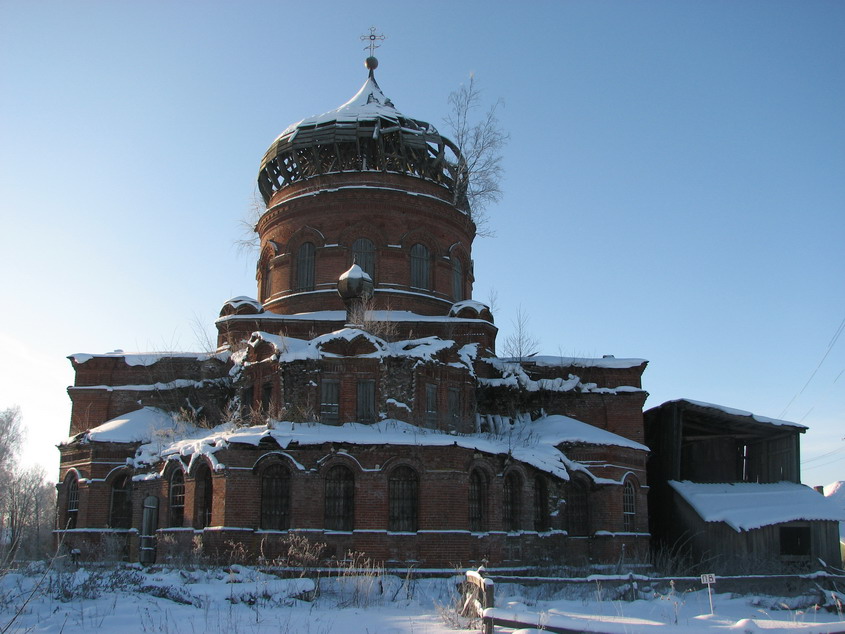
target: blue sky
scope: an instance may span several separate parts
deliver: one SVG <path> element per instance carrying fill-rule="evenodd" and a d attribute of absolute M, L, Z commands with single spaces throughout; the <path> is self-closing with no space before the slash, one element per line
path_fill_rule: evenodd
<path fill-rule="evenodd" d="M 353 95 L 365 79 L 362 35 L 373 25 L 388 36 L 379 50 L 378 82 L 401 112 L 442 127 L 448 94 L 474 73 L 489 103 L 502 98 L 501 122 L 510 135 L 505 158 L 504 198 L 488 210 L 495 236 L 475 242 L 476 299 L 498 294 L 497 323 L 503 340 L 521 306 L 545 354 L 647 358 L 647 408 L 675 398 L 692 398 L 801 422 L 811 428 L 803 438 L 804 482 L 818 485 L 845 478 L 845 339 L 835 339 L 845 312 L 845 3 L 779 0 L 760 2 L 454 2 L 404 3 L 180 2 L 0 2 L 0 265 L 4 274 L 0 342 L 7 352 L 0 373 L 0 408 L 19 403 L 31 432 L 27 458 L 57 470 L 58 454 L 53 446 L 67 435 L 71 353 L 197 348 L 196 323 L 209 328 L 224 301 L 233 295 L 255 295 L 254 260 L 233 246 L 253 194 L 259 159 L 287 124 L 336 107 Z"/>

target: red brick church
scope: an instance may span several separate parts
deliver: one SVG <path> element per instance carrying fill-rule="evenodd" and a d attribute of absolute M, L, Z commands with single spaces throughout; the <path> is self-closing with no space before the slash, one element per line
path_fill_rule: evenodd
<path fill-rule="evenodd" d="M 460 149 L 428 123 L 402 114 L 376 84 L 374 58 L 368 60 L 369 75 L 356 95 L 339 108 L 289 126 L 270 146 L 260 163 L 258 185 L 267 209 L 258 221 L 257 300 L 241 296 L 225 302 L 217 320 L 218 349 L 210 353 L 78 354 L 70 358 L 76 373 L 69 439 L 61 445 L 58 526 L 66 545 L 93 559 L 108 542 L 129 559 L 150 562 L 191 550 L 219 559 L 237 546 L 256 559 L 283 556 L 287 536 L 296 532 L 324 545 L 327 559 L 359 551 L 387 565 L 433 567 L 477 564 L 506 565 L 603 563 L 644 556 L 649 536 L 641 376 L 647 363 L 640 359 L 497 356 L 494 319 L 488 306 L 472 298 L 474 225 Z"/>

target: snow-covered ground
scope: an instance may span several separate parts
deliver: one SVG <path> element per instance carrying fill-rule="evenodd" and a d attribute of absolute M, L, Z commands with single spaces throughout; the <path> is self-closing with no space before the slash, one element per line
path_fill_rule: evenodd
<path fill-rule="evenodd" d="M 401 576 L 373 574 L 368 576 L 324 577 L 319 580 L 320 596 L 310 598 L 316 584 L 310 579 L 282 579 L 245 566 L 206 570 L 142 569 L 135 567 L 68 570 L 45 574 L 36 566 L 25 572 L 8 572 L 0 580 L 0 632 L 60 632 L 68 634 L 87 632 L 257 633 L 348 634 L 400 633 L 443 634 L 454 631 L 459 624 L 454 612 L 456 578 L 409 580 Z M 550 587 L 501 584 L 496 588 L 497 607 L 504 614 L 520 613 L 532 615 L 537 625 L 570 624 L 592 632 L 644 632 L 656 629 L 679 629 L 687 632 L 728 630 L 742 632 L 845 632 L 845 614 L 814 607 L 818 597 L 787 597 L 714 595 L 714 613 L 711 617 L 707 590 L 680 593 L 676 591 L 643 593 L 643 599 L 631 602 L 616 600 L 597 583 L 576 596 L 573 592 L 552 591 Z"/>

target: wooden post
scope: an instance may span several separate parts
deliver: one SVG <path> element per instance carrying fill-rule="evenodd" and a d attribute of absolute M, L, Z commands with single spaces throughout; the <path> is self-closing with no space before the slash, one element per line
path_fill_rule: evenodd
<path fill-rule="evenodd" d="M 490 579 L 483 578 L 482 573 L 483 567 L 476 571 L 466 571 L 465 577 L 461 615 L 465 616 L 472 615 L 482 619 L 482 633 L 487 634 L 493 634 L 494 618 L 484 616 L 485 609 L 495 607 L 494 594 L 494 582 Z"/>

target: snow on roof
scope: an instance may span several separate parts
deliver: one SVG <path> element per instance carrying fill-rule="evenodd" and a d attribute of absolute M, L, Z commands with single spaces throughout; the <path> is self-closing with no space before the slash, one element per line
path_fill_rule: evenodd
<path fill-rule="evenodd" d="M 95 442 L 131 443 L 138 442 L 149 442 L 155 437 L 168 432 L 175 433 L 179 428 L 186 429 L 185 424 L 176 422 L 172 415 L 160 409 L 149 407 L 142 408 L 110 420 L 86 432 L 82 435 L 73 437 L 67 441 L 79 440 Z"/>
<path fill-rule="evenodd" d="M 364 279 L 372 281 L 371 276 L 362 269 L 357 263 L 353 263 L 351 267 L 340 275 L 339 280 L 350 279 Z"/>
<path fill-rule="evenodd" d="M 256 315 L 241 315 L 233 314 L 218 318 L 217 322 L 240 320 L 256 321 L 260 320 L 277 321 L 332 321 L 344 323 L 346 319 L 346 311 L 340 310 L 336 311 L 319 311 L 290 314 L 282 314 L 267 312 Z M 376 310 L 366 313 L 373 321 L 398 322 L 431 322 L 454 323 L 490 323 L 485 320 L 472 318 L 464 318 L 434 315 L 421 315 L 410 311 L 394 310 Z M 391 289 L 389 293 L 400 293 Z M 415 295 L 422 295 L 418 293 L 411 293 Z M 380 288 L 375 290 L 380 293 Z"/>
<path fill-rule="evenodd" d="M 625 447 L 645 451 L 650 451 L 648 447 L 627 438 L 578 420 L 562 415 L 547 415 L 530 423 L 532 432 L 544 436 L 561 438 L 558 442 L 573 443 L 583 443 L 597 445 L 607 445 Z"/>
<path fill-rule="evenodd" d="M 372 75 L 370 75 L 361 88 L 351 99 L 336 109 L 304 119 L 289 126 L 279 135 L 277 142 L 287 136 L 295 136 L 296 131 L 302 128 L 320 126 L 336 122 L 352 124 L 362 121 L 371 121 L 382 119 L 398 124 L 408 118 L 398 111 L 390 100 L 385 96 Z M 434 134 L 438 133 L 432 126 L 428 125 L 427 133 Z"/>
<path fill-rule="evenodd" d="M 539 366 L 564 367 L 605 368 L 622 369 L 636 367 L 648 363 L 648 360 L 637 358 L 617 358 L 609 355 L 601 358 L 569 357 L 559 356 L 531 356 L 522 361 L 529 363 L 533 363 Z M 516 362 L 520 360 L 516 358 L 502 358 L 503 361 L 512 362 Z"/>
<path fill-rule="evenodd" d="M 786 522 L 820 520 L 845 521 L 845 509 L 837 509 L 835 504 L 816 491 L 804 485 L 791 482 L 767 483 L 695 483 L 687 481 L 669 481 L 672 487 L 698 514 L 706 522 L 724 522 L 738 532 Z"/>
<path fill-rule="evenodd" d="M 224 302 L 223 306 L 230 305 L 236 309 L 245 305 L 251 306 L 259 310 L 263 310 L 262 304 L 255 299 L 247 296 L 238 296 L 229 299 Z"/>
<path fill-rule="evenodd" d="M 845 511 L 845 481 L 837 481 L 823 487 L 823 491 L 826 498 L 830 500 L 840 509 Z M 840 542 L 845 545 L 845 519 L 840 522 Z"/>
<path fill-rule="evenodd" d="M 502 374 L 502 378 L 478 378 L 480 384 L 491 387 L 502 387 L 523 389 L 530 392 L 544 391 L 563 392 L 577 390 L 583 392 L 614 394 L 625 392 L 644 392 L 642 388 L 633 386 L 601 387 L 592 382 L 582 383 L 580 377 L 572 374 L 565 379 L 561 377 L 533 379 L 529 376 L 520 362 L 511 358 L 500 358 L 491 357 L 481 359 L 496 368 Z"/>
<path fill-rule="evenodd" d="M 343 329 L 322 335 L 310 340 L 305 340 L 262 332 L 253 332 L 248 344 L 253 347 L 262 342 L 270 343 L 275 350 L 279 362 L 286 362 L 337 356 L 323 351 L 323 347 L 330 342 L 338 340 L 351 341 L 360 337 L 370 342 L 375 349 L 373 352 L 357 355 L 363 358 L 406 357 L 427 361 L 431 359 L 439 352 L 456 346 L 454 341 L 441 339 L 435 336 L 392 342 L 388 342 L 364 330 L 353 328 L 343 328 Z M 464 345 L 462 358 L 467 364 L 471 364 L 471 359 L 465 357 L 467 352 Z"/>
<path fill-rule="evenodd" d="M 735 416 L 748 417 L 757 422 L 767 424 L 782 426 L 789 426 L 801 429 L 807 429 L 807 427 L 793 422 L 760 416 L 747 411 L 689 399 L 677 399 L 666 403 L 686 403 L 701 407 L 717 410 L 723 413 Z"/>
<path fill-rule="evenodd" d="M 94 358 L 122 358 L 128 366 L 150 366 L 163 359 L 170 358 L 195 359 L 199 361 L 204 361 L 214 358 L 225 362 L 228 358 L 229 352 L 214 353 L 198 352 L 175 352 L 171 351 L 151 352 L 140 352 L 126 353 L 122 350 L 116 350 L 111 352 L 99 354 L 79 353 L 73 354 L 66 357 L 78 364 L 83 364 Z"/>
<path fill-rule="evenodd" d="M 563 443 L 590 443 L 602 445 L 615 445 L 647 450 L 645 446 L 565 416 L 549 416 L 533 421 L 527 420 L 515 421 L 506 432 L 495 434 L 458 435 L 418 427 L 399 420 L 389 419 L 373 424 L 348 423 L 339 426 L 314 423 L 275 422 L 270 425 L 238 427 L 229 422 L 209 430 L 184 426 L 181 435 L 172 433 L 180 425 L 165 415 L 153 421 L 165 431 L 159 434 L 144 425 L 117 421 L 107 429 L 98 428 L 89 432 L 89 439 L 106 442 L 131 442 L 145 434 L 153 440 L 137 449 L 135 466 L 141 468 L 175 456 L 195 458 L 201 455 L 208 456 L 218 469 L 226 468 L 212 455 L 233 443 L 257 446 L 263 439 L 273 439 L 283 450 L 293 444 L 301 446 L 329 443 L 346 443 L 354 445 L 435 446 L 456 446 L 496 455 L 509 454 L 515 459 L 567 481 L 571 471 L 581 471 L 594 478 L 587 466 L 569 459 L 556 447 Z"/>

